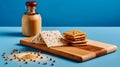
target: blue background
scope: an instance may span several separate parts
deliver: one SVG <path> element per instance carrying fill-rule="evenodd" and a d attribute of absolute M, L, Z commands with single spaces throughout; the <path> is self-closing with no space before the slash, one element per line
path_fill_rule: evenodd
<path fill-rule="evenodd" d="M 38 6 L 37 13 L 38 11 L 41 15 L 43 20 L 43 26 L 120 26 L 120 0 L 37 0 L 38 4 L 39 4 Z M 25 6 L 25 2 L 28 0 L 1 0 L 0 5 L 0 26 L 21 26 L 21 18 L 24 13 L 25 11 L 26 13 Z"/>

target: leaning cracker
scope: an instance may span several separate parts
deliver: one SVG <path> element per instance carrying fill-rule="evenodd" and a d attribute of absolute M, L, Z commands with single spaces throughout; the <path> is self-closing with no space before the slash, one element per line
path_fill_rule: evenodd
<path fill-rule="evenodd" d="M 45 44 L 44 40 L 42 38 L 40 33 L 36 35 L 35 35 L 31 41 L 32 43 L 39 44 Z"/>
<path fill-rule="evenodd" d="M 59 31 L 55 30 L 57 31 L 42 31 L 41 34 L 42 37 L 48 47 L 57 46 L 62 46 L 67 44 L 61 40 L 62 38 L 62 36 Z"/>

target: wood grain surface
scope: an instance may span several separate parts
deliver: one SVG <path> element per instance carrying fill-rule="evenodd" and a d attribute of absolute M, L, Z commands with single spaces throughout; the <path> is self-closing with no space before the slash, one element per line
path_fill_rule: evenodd
<path fill-rule="evenodd" d="M 68 46 L 67 44 L 67 46 L 53 47 L 48 48 L 46 45 L 37 44 L 33 44 L 31 41 L 32 37 L 28 38 L 27 38 L 20 40 L 20 44 L 23 45 L 27 46 L 41 50 L 54 54 L 59 56 L 67 58 L 73 60 L 80 62 L 84 61 L 97 57 L 104 55 L 108 53 L 110 53 L 114 51 L 116 51 L 117 47 L 114 45 L 109 44 L 95 41 L 93 40 L 88 40 L 87 44 L 85 45 Z"/>

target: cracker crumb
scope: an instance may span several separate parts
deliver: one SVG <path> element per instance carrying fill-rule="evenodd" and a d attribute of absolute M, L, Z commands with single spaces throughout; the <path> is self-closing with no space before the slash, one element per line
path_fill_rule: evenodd
<path fill-rule="evenodd" d="M 43 55 L 40 52 L 32 52 L 32 51 L 27 51 L 27 52 L 25 51 L 25 52 L 19 51 L 20 50 L 14 49 L 12 52 L 10 52 L 10 56 L 7 56 L 7 54 L 5 53 L 6 55 L 2 56 L 4 60 L 7 61 L 4 64 L 8 64 L 8 61 L 14 62 L 13 61 L 23 62 L 24 64 L 28 64 L 29 62 L 33 62 L 38 64 L 41 64 L 41 61 L 47 60 L 47 61 L 46 61 L 42 63 L 43 65 L 47 65 L 48 64 L 48 59 L 50 57 Z M 51 58 L 52 64 L 55 61 Z M 22 67 L 22 65 L 19 66 Z M 12 53 L 12 54 L 11 54 Z"/>
<path fill-rule="evenodd" d="M 26 54 L 28 55 L 24 55 L 21 59 L 26 59 L 26 60 L 35 58 L 35 55 L 33 54 Z"/>

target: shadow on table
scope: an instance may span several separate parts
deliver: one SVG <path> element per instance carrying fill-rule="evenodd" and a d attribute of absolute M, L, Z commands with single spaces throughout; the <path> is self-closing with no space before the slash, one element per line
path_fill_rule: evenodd
<path fill-rule="evenodd" d="M 23 36 L 21 32 L 5 32 L 0 35 L 5 36 L 18 37 L 26 37 L 24 36 Z"/>

